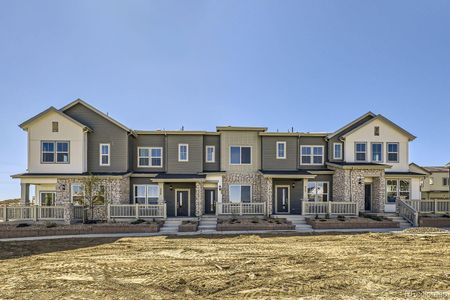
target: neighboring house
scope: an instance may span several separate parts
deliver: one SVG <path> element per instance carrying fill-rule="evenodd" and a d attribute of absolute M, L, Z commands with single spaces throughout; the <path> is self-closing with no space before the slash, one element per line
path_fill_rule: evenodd
<path fill-rule="evenodd" d="M 420 199 L 420 182 L 425 174 L 411 170 L 409 163 L 409 142 L 415 139 L 413 135 L 384 117 L 370 112 L 332 133 L 269 132 L 264 127 L 241 127 L 221 126 L 215 132 L 199 131 L 136 131 L 130 129 L 83 101 L 77 100 L 59 110 L 52 107 L 21 124 L 20 127 L 28 132 L 28 172 L 12 176 L 20 179 L 22 189 L 21 200 L 24 205 L 29 202 L 30 185 L 36 185 L 36 203 L 44 205 L 60 205 L 71 202 L 78 203 L 83 196 L 82 178 L 92 173 L 103 180 L 97 193 L 108 193 L 110 201 L 117 204 L 141 203 L 146 204 L 167 203 L 167 216 L 197 216 L 216 213 L 216 203 L 238 203 L 263 202 L 269 214 L 301 214 L 302 201 L 356 201 L 360 211 L 381 212 L 394 212 L 396 198 Z"/>
<path fill-rule="evenodd" d="M 444 166 L 427 166 L 423 167 L 429 174 L 425 179 L 423 183 L 421 191 L 423 200 L 440 199 L 449 199 L 449 169 Z"/>

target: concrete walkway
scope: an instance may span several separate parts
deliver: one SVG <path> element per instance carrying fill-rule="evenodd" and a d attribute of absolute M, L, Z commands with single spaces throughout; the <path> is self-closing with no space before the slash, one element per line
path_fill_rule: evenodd
<path fill-rule="evenodd" d="M 27 241 L 48 240 L 59 239 L 82 238 L 111 238 L 134 237 L 170 236 L 198 236 L 205 235 L 203 236 L 218 235 L 234 235 L 257 234 L 263 234 L 278 235 L 282 236 L 287 234 L 294 235 L 311 235 L 325 233 L 368 233 L 397 232 L 403 230 L 400 228 L 384 228 L 380 229 L 326 229 L 316 230 L 312 229 L 307 232 L 303 231 L 289 230 L 285 231 L 277 230 L 242 231 L 221 231 L 209 230 L 193 232 L 178 232 L 171 234 L 157 232 L 159 233 L 126 233 L 94 234 L 66 235 L 31 237 L 9 238 L 0 239 L 0 242 L 19 241 Z"/>

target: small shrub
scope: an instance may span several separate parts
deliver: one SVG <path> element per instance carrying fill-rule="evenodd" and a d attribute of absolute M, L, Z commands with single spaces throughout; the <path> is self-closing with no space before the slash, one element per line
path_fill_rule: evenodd
<path fill-rule="evenodd" d="M 83 224 L 97 224 L 97 220 L 85 220 Z"/>
<path fill-rule="evenodd" d="M 318 218 L 319 220 L 319 215 L 317 213 L 315 216 L 316 221 Z"/>
<path fill-rule="evenodd" d="M 330 214 L 326 213 L 328 214 L 325 214 L 325 219 L 330 219 Z"/>
<path fill-rule="evenodd" d="M 46 223 L 46 228 L 53 228 L 57 227 L 57 224 L 53 222 Z"/>
<path fill-rule="evenodd" d="M 135 225 L 145 223 L 146 221 L 142 219 L 139 219 L 135 220 L 129 223 Z"/>
<path fill-rule="evenodd" d="M 259 223 L 259 219 L 255 217 L 253 219 L 252 217 L 251 223 L 255 224 Z"/>
<path fill-rule="evenodd" d="M 341 221 L 345 221 L 346 217 L 345 219 L 345 216 L 341 215 L 338 215 L 337 218 L 337 220 Z"/>
<path fill-rule="evenodd" d="M 28 227 L 31 225 L 27 223 L 20 223 L 16 225 L 16 228 L 27 227 Z"/>

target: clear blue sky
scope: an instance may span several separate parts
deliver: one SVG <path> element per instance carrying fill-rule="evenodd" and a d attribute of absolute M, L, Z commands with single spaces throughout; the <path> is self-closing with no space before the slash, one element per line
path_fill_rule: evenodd
<path fill-rule="evenodd" d="M 211 1 L 110 1 L 13 1 L 1 0 L 0 5 L 0 98 L 1 104 L 0 199 L 19 196 L 19 181 L 10 179 L 8 175 L 26 171 L 26 133 L 17 127 L 19 123 L 51 106 L 60 107 L 77 98 L 82 98 L 133 129 L 181 128 L 214 130 L 216 125 L 244 125 L 267 126 L 272 130 L 286 130 L 292 126 L 299 131 L 332 131 L 368 111 L 383 114 L 419 137 L 410 146 L 410 160 L 420 164 L 437 165 L 450 162 L 450 1 L 437 0 L 335 1 L 241 0 Z"/>

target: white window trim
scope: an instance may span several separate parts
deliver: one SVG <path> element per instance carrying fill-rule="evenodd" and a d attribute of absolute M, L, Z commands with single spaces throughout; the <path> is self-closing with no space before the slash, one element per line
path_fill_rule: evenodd
<path fill-rule="evenodd" d="M 323 201 L 325 202 L 329 202 L 331 201 L 330 196 L 330 186 L 329 181 L 308 181 L 308 183 L 315 183 L 317 188 L 317 185 L 318 183 L 327 184 L 327 193 L 323 193 L 322 195 L 327 195 L 327 201 Z M 321 202 L 319 201 L 318 200 L 318 195 L 317 192 L 314 196 L 314 202 Z M 308 190 L 306 190 L 306 199 L 308 199 Z M 306 187 L 307 189 L 307 184 Z"/>
<path fill-rule="evenodd" d="M 381 163 L 385 162 L 384 161 L 384 155 L 383 151 L 384 147 L 383 142 L 371 142 L 370 147 L 370 157 L 372 162 Z M 380 144 L 381 146 L 381 159 L 379 160 L 373 160 L 373 145 L 376 144 Z"/>
<path fill-rule="evenodd" d="M 368 147 L 367 142 L 355 142 L 354 145 L 354 161 L 357 162 L 367 162 L 368 160 Z M 357 151 L 357 145 L 359 144 L 365 144 L 365 152 L 359 151 Z M 363 160 L 357 160 L 357 154 L 359 153 L 365 153 L 365 159 Z"/>
<path fill-rule="evenodd" d="M 333 159 L 337 160 L 341 160 L 343 157 L 343 143 L 333 143 Z M 339 145 L 340 147 L 340 157 L 336 156 L 336 150 L 335 152 L 336 148 L 335 149 L 336 145 Z"/>
<path fill-rule="evenodd" d="M 325 163 L 324 154 L 325 156 L 324 146 L 320 145 L 301 145 L 300 148 L 300 165 L 324 165 Z M 322 148 L 322 163 L 314 163 L 314 156 L 318 156 L 314 154 L 313 148 L 315 147 L 319 147 Z M 304 148 L 311 148 L 311 154 L 309 155 L 302 155 L 302 149 Z M 305 156 L 310 156 L 311 158 L 311 163 L 303 163 L 302 161 L 302 157 Z"/>
<path fill-rule="evenodd" d="M 136 193 L 136 187 L 142 186 L 145 187 L 145 197 L 144 195 L 145 201 L 145 205 L 152 205 L 154 204 L 149 204 L 148 200 L 149 200 L 148 190 L 148 186 L 152 185 L 158 187 L 158 203 L 160 202 L 161 196 L 161 189 L 159 185 L 157 184 L 134 184 L 133 187 L 133 203 L 136 204 L 137 204 L 136 199 L 137 198 Z"/>
<path fill-rule="evenodd" d="M 400 143 L 396 142 L 386 142 L 386 162 L 391 163 L 399 163 L 400 159 Z M 397 152 L 389 152 L 389 145 L 391 144 L 396 144 L 397 146 Z M 392 153 L 397 153 L 397 159 L 398 160 L 394 161 L 389 160 L 389 154 Z"/>
<path fill-rule="evenodd" d="M 388 189 L 387 181 L 389 180 L 396 181 L 397 183 L 396 197 L 400 197 L 401 190 L 400 189 L 400 181 L 408 181 L 409 183 L 409 192 L 408 190 L 409 195 L 409 199 L 411 199 L 412 193 L 412 182 L 410 179 L 406 178 L 386 178 L 385 181 L 385 203 L 388 204 L 396 204 L 393 202 L 388 202 L 388 195 L 387 197 L 388 191 L 387 187 Z"/>
<path fill-rule="evenodd" d="M 213 145 L 206 145 L 205 150 L 206 148 L 205 153 L 205 162 L 208 163 L 215 163 L 215 146 Z M 213 149 L 212 154 L 212 160 L 208 160 L 208 149 Z"/>
<path fill-rule="evenodd" d="M 41 140 L 40 159 L 40 163 L 43 164 L 70 164 L 70 141 L 64 140 Z M 53 143 L 54 145 L 54 150 L 53 152 L 45 151 L 43 149 L 43 144 L 45 143 Z M 43 159 L 43 154 L 46 153 L 53 153 L 54 155 L 53 161 L 44 162 Z M 67 153 L 68 158 L 68 162 L 58 162 L 57 156 L 62 153 Z M 63 151 L 58 151 L 57 149 L 58 143 L 67 143 L 68 145 L 68 150 L 67 152 Z"/>
<path fill-rule="evenodd" d="M 42 190 L 40 191 L 39 192 L 39 205 L 43 206 L 42 201 L 42 194 L 54 194 L 54 198 L 55 202 L 54 206 L 56 206 L 56 191 L 52 190 Z"/>
<path fill-rule="evenodd" d="M 137 150 L 137 167 L 140 168 L 162 168 L 163 166 L 163 147 L 138 147 Z M 152 149 L 159 149 L 161 152 L 161 164 L 159 165 L 152 165 L 152 159 L 153 157 L 151 153 Z M 140 149 L 148 149 L 149 151 L 149 156 L 141 156 L 139 155 Z M 148 158 L 149 160 L 149 164 L 147 165 L 141 165 L 140 162 L 140 158 Z M 158 158 L 160 157 L 156 157 L 154 158 Z"/>
<path fill-rule="evenodd" d="M 178 162 L 188 162 L 189 160 L 189 144 L 178 144 Z M 182 146 L 186 146 L 186 159 L 181 159 L 181 152 L 180 150 Z"/>
<path fill-rule="evenodd" d="M 252 150 L 253 152 L 252 146 L 242 145 L 230 145 L 229 148 L 229 164 L 232 165 L 252 165 Z M 239 147 L 240 149 L 240 159 L 241 163 L 232 163 L 231 160 L 231 148 L 233 147 Z M 242 149 L 243 147 L 250 148 L 250 163 L 242 163 Z"/>
<path fill-rule="evenodd" d="M 245 203 L 243 202 L 242 201 L 242 191 L 241 187 L 244 186 L 249 186 L 250 188 L 250 203 L 254 202 L 253 201 L 252 196 L 252 185 L 250 184 L 230 184 L 228 190 L 228 198 L 229 196 L 228 202 L 231 203 Z M 231 202 L 230 196 L 231 194 L 231 187 L 235 187 L 236 186 L 240 187 L 240 202 Z"/>
<path fill-rule="evenodd" d="M 111 145 L 108 143 L 100 143 L 99 146 L 99 160 L 100 166 L 110 166 L 111 162 Z M 108 150 L 108 154 L 102 154 L 102 148 L 103 146 L 107 146 Z M 103 156 L 107 156 L 108 158 L 108 163 L 106 164 L 102 163 L 102 160 Z"/>
<path fill-rule="evenodd" d="M 287 145 L 286 141 L 277 141 L 276 144 L 276 159 L 286 159 L 287 157 L 286 151 Z M 280 156 L 279 153 L 279 146 L 277 146 L 281 144 L 285 145 L 284 146 L 284 156 Z"/>
<path fill-rule="evenodd" d="M 85 197 L 85 192 L 83 184 L 79 183 L 72 183 L 70 186 L 70 199 L 72 204 L 73 202 L 73 198 L 74 194 L 73 189 L 74 186 L 81 186 L 82 188 L 82 192 L 83 190 L 82 196 Z"/>

